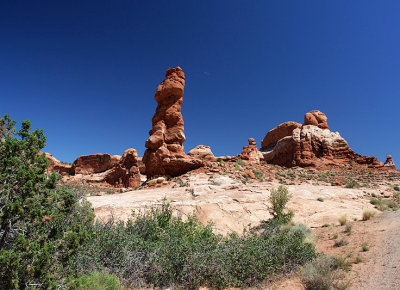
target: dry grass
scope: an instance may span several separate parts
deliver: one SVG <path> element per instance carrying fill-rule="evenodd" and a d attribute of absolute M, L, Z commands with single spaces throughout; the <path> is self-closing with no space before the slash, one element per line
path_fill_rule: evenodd
<path fill-rule="evenodd" d="M 363 211 L 362 216 L 362 220 L 364 221 L 368 220 L 375 215 L 375 211 L 367 209 Z"/>

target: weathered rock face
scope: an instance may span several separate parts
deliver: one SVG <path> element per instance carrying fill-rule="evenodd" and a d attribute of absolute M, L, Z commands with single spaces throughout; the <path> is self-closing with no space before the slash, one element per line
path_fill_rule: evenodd
<path fill-rule="evenodd" d="M 77 158 L 74 162 L 72 166 L 74 174 L 82 174 L 86 175 L 90 174 L 103 172 L 111 168 L 119 162 L 119 155 L 112 156 L 108 154 L 93 154 L 91 155 L 83 155 Z"/>
<path fill-rule="evenodd" d="M 324 114 L 318 111 L 313 111 L 306 114 L 304 125 L 298 128 L 293 129 L 291 134 L 282 138 L 271 148 L 262 148 L 264 160 L 269 163 L 288 167 L 299 166 L 303 167 L 310 166 L 319 166 L 337 164 L 347 165 L 351 159 L 358 164 L 365 164 L 372 168 L 382 168 L 383 164 L 374 157 L 363 156 L 356 153 L 350 149 L 346 140 L 342 138 L 338 132 L 335 133 L 330 131 L 326 122 L 327 118 Z M 315 125 L 309 125 L 305 123 L 312 123 Z M 278 129 L 284 123 L 273 130 Z"/>
<path fill-rule="evenodd" d="M 322 129 L 329 129 L 329 127 L 327 123 L 327 118 L 325 114 L 317 110 L 314 110 L 307 113 L 306 114 L 304 120 L 304 125 L 311 125 L 316 126 Z"/>
<path fill-rule="evenodd" d="M 143 161 L 146 167 L 146 175 L 149 177 L 164 175 L 176 176 L 197 168 L 203 166 L 203 161 L 189 157 L 184 153 L 184 149 L 182 145 L 185 140 L 184 128 L 184 124 L 181 112 L 185 82 L 185 77 L 184 73 L 180 67 L 175 68 L 169 68 L 166 72 L 165 79 L 158 87 L 154 97 L 158 105 L 152 120 L 152 129 L 149 133 L 150 137 L 146 141 L 145 145 L 147 149 L 144 154 Z"/>
<path fill-rule="evenodd" d="M 61 174 L 73 174 L 73 170 L 71 165 L 65 164 L 64 164 L 58 160 L 52 155 L 51 154 L 46 152 L 47 153 L 44 153 L 46 158 L 49 160 L 49 165 L 48 170 L 49 172 L 54 171 L 55 171 Z"/>
<path fill-rule="evenodd" d="M 140 185 L 141 181 L 140 180 L 140 176 L 138 158 L 137 152 L 134 148 L 130 148 L 125 151 L 122 156 L 118 163 L 113 166 L 110 170 L 108 170 L 104 178 L 107 183 L 116 187 L 134 187 Z"/>
<path fill-rule="evenodd" d="M 244 160 L 249 160 L 250 162 L 259 163 L 263 159 L 263 155 L 258 149 L 254 138 L 249 138 L 248 140 L 249 144 L 248 146 L 244 146 L 242 152 L 237 157 Z"/>
<path fill-rule="evenodd" d="M 301 128 L 302 124 L 295 122 L 290 121 L 281 124 L 276 127 L 268 132 L 264 138 L 262 142 L 261 147 L 262 149 L 273 148 L 276 144 L 278 141 L 287 136 L 291 136 L 294 129 Z"/>
<path fill-rule="evenodd" d="M 188 152 L 188 155 L 192 157 L 197 159 L 212 160 L 216 157 L 214 155 L 212 152 L 210 147 L 208 146 L 202 145 L 198 145 L 193 149 Z"/>
<path fill-rule="evenodd" d="M 384 166 L 388 168 L 396 169 L 396 167 L 394 163 L 391 155 L 387 155 L 386 162 L 385 160 Z"/>

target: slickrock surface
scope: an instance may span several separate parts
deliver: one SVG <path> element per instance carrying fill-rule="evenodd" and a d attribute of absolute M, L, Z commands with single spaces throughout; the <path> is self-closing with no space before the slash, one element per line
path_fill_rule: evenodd
<path fill-rule="evenodd" d="M 271 148 L 262 148 L 264 160 L 269 163 L 288 167 L 299 166 L 304 167 L 309 166 L 340 165 L 345 165 L 352 161 L 365 165 L 370 168 L 383 168 L 383 163 L 378 161 L 375 157 L 363 156 L 358 154 L 351 150 L 345 139 L 341 137 L 339 133 L 330 131 L 327 123 L 327 119 L 325 115 L 319 111 L 311 111 L 305 115 L 305 124 L 292 130 L 291 134 L 282 138 Z M 276 138 L 271 138 L 278 135 L 274 132 L 280 132 L 280 128 L 289 128 L 284 132 L 287 133 L 297 124 L 294 124 L 290 127 L 287 123 L 283 123 L 274 129 L 268 132 L 263 142 L 269 146 L 275 142 Z"/>
<path fill-rule="evenodd" d="M 165 79 L 158 87 L 154 97 L 158 105 L 152 120 L 152 129 L 149 133 L 150 137 L 146 141 L 145 145 L 147 149 L 144 154 L 143 161 L 146 167 L 146 173 L 147 177 L 160 176 L 164 175 L 175 176 L 182 174 L 186 172 L 204 166 L 202 161 L 191 157 L 185 154 L 183 144 L 185 140 L 184 127 L 184 123 L 181 112 L 185 82 L 185 77 L 184 73 L 180 67 L 170 68 L 166 71 Z"/>
<path fill-rule="evenodd" d="M 213 174 L 200 173 L 181 176 L 183 183 L 155 188 L 132 191 L 118 194 L 87 197 L 94 207 L 97 218 L 101 220 L 106 220 L 112 215 L 118 219 L 125 220 L 130 217 L 132 210 L 145 210 L 154 205 L 160 205 L 165 197 L 184 217 L 194 212 L 203 223 L 213 221 L 216 232 L 225 234 L 234 231 L 239 233 L 250 224 L 255 227 L 262 221 L 270 218 L 268 207 L 270 190 L 279 186 L 277 182 L 261 182 L 245 184 L 228 176 Z M 337 222 L 337 218 L 346 213 L 349 219 L 360 218 L 364 209 L 374 209 L 369 202 L 370 197 L 366 196 L 362 189 L 349 189 L 341 187 L 306 184 L 288 186 L 289 190 L 293 195 L 288 207 L 295 212 L 295 221 L 314 227 L 328 223 Z M 317 201 L 319 197 L 323 198 L 324 202 Z M 369 190 L 378 193 L 379 189 Z"/>

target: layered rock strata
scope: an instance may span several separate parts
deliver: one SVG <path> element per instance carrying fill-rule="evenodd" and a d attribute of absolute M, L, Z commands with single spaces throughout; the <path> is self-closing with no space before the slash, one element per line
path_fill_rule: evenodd
<path fill-rule="evenodd" d="M 249 144 L 248 146 L 244 146 L 242 152 L 237 157 L 244 160 L 248 160 L 253 163 L 260 163 L 260 160 L 264 159 L 262 154 L 258 149 L 254 138 L 249 138 L 248 140 Z"/>
<path fill-rule="evenodd" d="M 371 168 L 383 168 L 383 163 L 378 161 L 375 157 L 363 156 L 354 152 L 349 146 L 345 139 L 341 137 L 338 132 L 331 132 L 327 123 L 327 117 L 321 111 L 311 111 L 305 115 L 305 121 L 302 126 L 298 126 L 298 123 L 292 122 L 284 123 L 268 132 L 262 143 L 269 145 L 260 149 L 263 153 L 264 159 L 267 163 L 275 164 L 288 167 L 299 166 L 304 167 L 308 166 L 339 165 L 347 165 L 351 160 L 359 164 L 364 164 Z M 278 140 L 277 136 L 285 136 Z M 296 123 L 290 125 L 287 123 Z"/>

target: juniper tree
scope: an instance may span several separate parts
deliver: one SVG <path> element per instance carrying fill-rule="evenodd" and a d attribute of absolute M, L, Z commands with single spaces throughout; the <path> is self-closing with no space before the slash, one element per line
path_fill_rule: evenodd
<path fill-rule="evenodd" d="M 93 221 L 93 214 L 90 208 L 85 202 L 81 204 L 77 203 L 77 198 L 73 192 L 65 189 L 56 187 L 58 177 L 55 173 L 47 174 L 48 160 L 40 151 L 45 145 L 46 139 L 42 130 L 37 129 L 31 133 L 31 121 L 23 121 L 20 130 L 15 129 L 16 122 L 10 119 L 8 114 L 0 119 L 0 261 L 0 288 L 25 288 L 31 285 L 42 287 L 52 287 L 57 277 L 57 272 L 75 252 L 77 248 L 86 237 L 85 227 Z"/>

